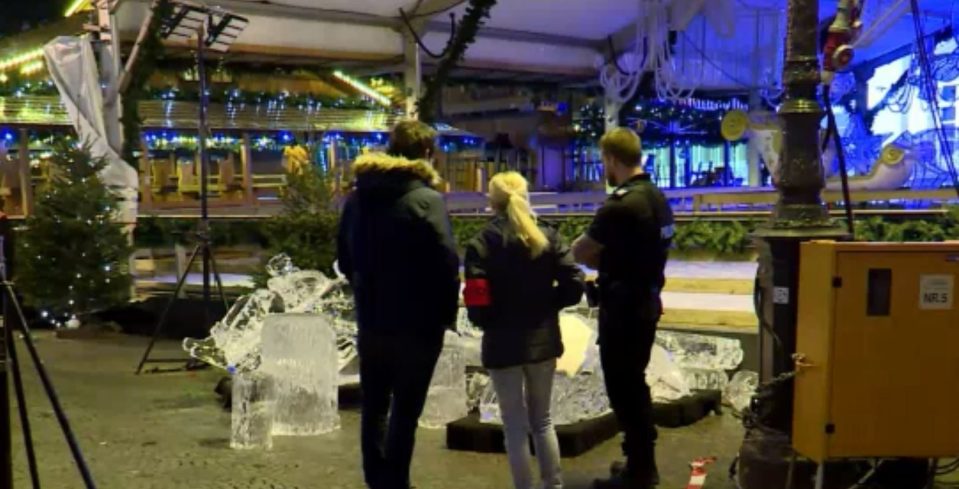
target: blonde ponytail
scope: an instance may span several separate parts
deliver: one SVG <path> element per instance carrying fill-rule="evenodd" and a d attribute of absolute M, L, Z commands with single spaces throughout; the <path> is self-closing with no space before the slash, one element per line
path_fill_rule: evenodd
<path fill-rule="evenodd" d="M 529 202 L 528 191 L 528 184 L 523 176 L 515 172 L 504 172 L 494 176 L 490 182 L 490 197 L 491 205 L 498 211 L 506 214 L 516 235 L 530 250 L 532 257 L 539 257 L 549 246 L 549 241 L 537 224 L 535 215 Z"/>

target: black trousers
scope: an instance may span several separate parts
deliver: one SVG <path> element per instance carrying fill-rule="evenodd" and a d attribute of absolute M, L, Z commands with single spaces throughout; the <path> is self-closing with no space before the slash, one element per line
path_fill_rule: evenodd
<path fill-rule="evenodd" d="M 655 470 L 654 447 L 658 436 L 653 419 L 651 392 L 645 378 L 645 371 L 650 360 L 651 349 L 654 343 L 657 321 L 638 319 L 635 314 L 620 315 L 613 311 L 601 312 L 599 342 L 602 365 L 607 392 L 612 408 L 624 433 L 623 451 L 627 459 L 627 469 L 640 474 Z"/>
<path fill-rule="evenodd" d="M 371 489 L 406 489 L 410 487 L 409 475 L 419 417 L 422 413 L 435 366 L 443 345 L 444 332 L 441 328 L 438 332 L 419 337 L 386 335 L 361 332 L 358 345 L 360 360 L 360 378 L 362 393 L 361 440 L 364 474 L 367 486 Z"/>

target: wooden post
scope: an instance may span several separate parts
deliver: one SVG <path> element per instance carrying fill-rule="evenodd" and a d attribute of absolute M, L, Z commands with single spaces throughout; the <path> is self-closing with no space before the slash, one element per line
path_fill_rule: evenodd
<path fill-rule="evenodd" d="M 29 151 L 29 131 L 25 128 L 19 129 L 18 154 L 18 161 L 21 190 L 21 206 L 24 217 L 32 214 L 34 207 L 34 190 L 31 175 Z"/>
<path fill-rule="evenodd" d="M 336 140 L 332 138 L 327 148 L 327 158 L 329 170 L 334 177 L 334 183 L 337 189 L 343 188 L 343 173 L 337 169 L 336 146 Z"/>
<path fill-rule="evenodd" d="M 190 271 L 187 267 L 187 248 L 182 244 L 178 242 L 174 244 L 175 266 L 175 277 L 181 277 Z M 186 295 L 186 287 L 183 287 L 177 297 L 183 299 Z"/>
<path fill-rule="evenodd" d="M 149 149 L 145 139 L 141 137 L 140 145 L 141 149 L 141 157 L 138 171 L 140 175 L 140 213 L 151 211 L 153 206 L 153 190 L 152 185 L 153 181 L 152 168 L 152 164 L 149 155 Z"/>
<path fill-rule="evenodd" d="M 421 59 L 419 47 L 413 35 L 409 31 L 403 30 L 404 68 L 404 83 L 405 89 L 404 93 L 405 111 L 406 116 L 412 119 L 417 118 L 418 112 L 417 103 L 422 90 L 421 88 L 422 76 Z M 414 28 L 423 33 L 422 27 L 426 23 L 421 21 Z"/>
<path fill-rule="evenodd" d="M 730 141 L 725 141 L 723 148 L 724 167 L 723 180 L 723 186 L 729 186 L 734 176 L 732 173 L 731 165 L 732 161 L 732 149 Z"/>
<path fill-rule="evenodd" d="M 242 136 L 242 140 L 240 149 L 241 167 L 242 184 L 244 195 L 244 200 L 247 205 L 257 206 L 258 200 L 256 199 L 255 190 L 253 185 L 252 148 L 249 133 L 244 132 Z"/>
<path fill-rule="evenodd" d="M 676 188 L 677 184 L 677 165 L 676 156 L 675 139 L 670 138 L 669 143 L 669 188 Z"/>

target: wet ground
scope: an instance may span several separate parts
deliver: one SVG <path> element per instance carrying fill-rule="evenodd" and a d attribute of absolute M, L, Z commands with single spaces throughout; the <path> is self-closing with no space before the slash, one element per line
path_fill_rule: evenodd
<path fill-rule="evenodd" d="M 218 406 L 212 390 L 219 375 L 216 371 L 135 376 L 134 369 L 147 341 L 125 335 L 95 340 L 61 340 L 41 333 L 37 344 L 53 379 L 99 488 L 114 489 L 164 489 L 185 488 L 208 489 L 363 489 L 359 468 L 358 413 L 342 412 L 342 430 L 331 435 L 308 438 L 278 438 L 271 452 L 240 452 L 228 448 L 230 415 Z M 719 456 L 719 461 L 710 471 L 707 489 L 731 489 L 735 486 L 726 480 L 727 469 L 743 435 L 739 422 L 730 416 L 710 417 L 689 428 L 661 431 L 659 458 L 664 488 L 685 488 L 689 475 L 688 462 L 700 456 Z M 414 484 L 420 489 L 507 489 L 511 487 L 505 456 L 448 451 L 444 446 L 444 431 L 420 430 L 413 469 Z M 44 488 L 67 489 L 83 487 L 37 377 L 31 369 L 26 375 L 28 398 Z M 564 460 L 568 489 L 586 489 L 593 478 L 604 475 L 610 462 L 618 455 L 618 440 L 611 440 L 582 456 Z M 19 425 L 15 420 L 16 488 L 29 487 Z M 161 344 L 156 357 L 180 355 L 173 342 Z"/>

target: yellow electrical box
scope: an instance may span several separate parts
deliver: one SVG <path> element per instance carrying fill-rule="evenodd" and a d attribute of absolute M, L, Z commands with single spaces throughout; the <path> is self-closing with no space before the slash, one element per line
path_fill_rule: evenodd
<path fill-rule="evenodd" d="M 919 244 L 812 242 L 802 244 L 799 281 L 795 392 L 793 422 L 793 446 L 798 453 L 819 463 L 828 459 L 890 457 L 946 458 L 959 455 L 959 299 L 956 295 L 959 278 L 959 242 Z M 788 290 L 774 296 L 788 298 Z"/>

